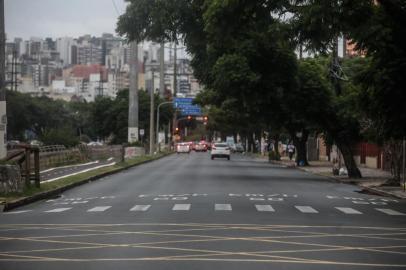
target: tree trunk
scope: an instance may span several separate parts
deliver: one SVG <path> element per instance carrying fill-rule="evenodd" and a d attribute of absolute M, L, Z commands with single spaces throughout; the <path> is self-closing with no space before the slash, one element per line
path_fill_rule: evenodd
<path fill-rule="evenodd" d="M 337 146 L 341 152 L 343 156 L 346 168 L 347 168 L 349 178 L 362 178 L 361 172 L 358 168 L 353 156 L 353 152 L 351 146 L 344 142 L 337 142 Z"/>
<path fill-rule="evenodd" d="M 401 175 L 403 163 L 403 142 L 401 141 L 390 140 L 385 143 L 384 152 L 385 150 L 385 155 L 389 156 L 390 167 L 393 178 L 390 182 L 390 184 L 392 184 L 396 185 L 400 184 L 401 179 Z"/>
<path fill-rule="evenodd" d="M 255 139 L 255 135 L 256 134 L 252 133 L 250 135 L 252 147 L 252 153 L 257 153 L 258 151 L 257 152 L 257 147 Z"/>
<path fill-rule="evenodd" d="M 253 146 L 252 148 L 253 143 L 253 139 L 252 134 L 248 134 L 247 137 L 248 139 L 247 152 L 253 152 Z"/>
<path fill-rule="evenodd" d="M 270 161 L 273 160 L 280 160 L 279 145 L 279 141 L 280 135 L 278 134 L 274 134 L 274 135 L 269 137 L 269 141 L 273 140 L 273 150 L 269 152 L 268 157 Z"/>
<path fill-rule="evenodd" d="M 303 129 L 301 138 L 299 138 L 294 134 L 291 133 L 293 140 L 294 145 L 296 149 L 296 157 L 295 161 L 297 166 L 301 165 L 301 163 L 305 166 L 309 166 L 308 160 L 307 157 L 307 142 L 309 134 L 309 130 Z"/>

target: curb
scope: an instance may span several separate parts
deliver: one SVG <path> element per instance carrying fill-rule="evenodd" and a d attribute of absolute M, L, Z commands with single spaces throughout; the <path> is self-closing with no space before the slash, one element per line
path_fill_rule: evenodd
<path fill-rule="evenodd" d="M 36 194 L 32 196 L 27 197 L 15 201 L 9 202 L 3 205 L 0 205 L 0 212 L 6 212 L 11 210 L 37 201 L 54 197 L 68 190 L 91 182 L 96 181 L 107 176 L 115 174 L 138 166 L 158 160 L 173 154 L 174 153 L 168 153 L 158 158 L 143 161 L 139 163 L 131 165 L 108 172 L 104 173 L 94 176 L 88 178 L 62 187 L 47 191 Z"/>
<path fill-rule="evenodd" d="M 270 161 L 271 164 L 279 165 L 289 169 L 293 169 L 300 170 L 304 172 L 322 177 L 326 178 L 329 182 L 341 183 L 348 184 L 356 184 L 354 183 L 342 181 L 332 176 L 325 175 L 309 171 L 310 170 L 307 170 L 303 167 L 297 166 L 295 165 L 293 166 L 282 163 L 283 162 Z"/>
<path fill-rule="evenodd" d="M 302 167 L 294 166 L 290 166 L 282 163 L 276 162 L 271 161 L 270 163 L 279 165 L 283 165 L 287 168 L 292 168 L 296 169 L 315 175 L 323 177 L 327 179 L 331 182 L 340 183 L 344 184 L 355 185 L 372 194 L 400 199 L 406 199 L 405 197 L 399 196 L 397 194 L 390 192 L 378 189 L 379 188 L 368 187 L 360 185 L 361 184 L 356 181 L 352 180 L 342 180 L 333 176 L 330 176 L 317 173 L 309 171 Z"/>
<path fill-rule="evenodd" d="M 405 197 L 402 197 L 395 194 L 391 192 L 381 190 L 376 188 L 368 187 L 363 187 L 363 189 L 373 194 L 383 196 L 391 197 L 399 199 L 406 199 Z"/>

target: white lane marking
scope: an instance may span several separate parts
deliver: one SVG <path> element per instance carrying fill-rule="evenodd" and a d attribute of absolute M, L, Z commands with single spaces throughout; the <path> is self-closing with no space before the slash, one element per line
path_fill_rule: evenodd
<path fill-rule="evenodd" d="M 309 206 L 295 206 L 295 208 L 296 208 L 303 213 L 318 213 L 318 211 L 313 208 Z"/>
<path fill-rule="evenodd" d="M 111 157 L 106 160 L 109 161 L 110 161 L 114 159 L 115 158 Z"/>
<path fill-rule="evenodd" d="M 112 166 L 116 164 L 116 162 L 113 162 L 111 163 L 99 166 L 94 167 L 77 172 L 67 175 L 62 176 L 55 178 L 44 181 L 41 181 L 41 183 L 53 182 L 54 181 L 68 177 L 80 174 L 86 172 L 102 168 Z"/>
<path fill-rule="evenodd" d="M 134 207 L 129 210 L 131 211 L 146 211 L 152 206 L 150 205 L 135 205 Z"/>
<path fill-rule="evenodd" d="M 270 205 L 255 205 L 255 206 L 257 210 L 257 211 L 262 212 L 275 212 L 274 208 Z"/>
<path fill-rule="evenodd" d="M 73 208 L 57 208 L 55 209 L 51 209 L 53 210 L 44 211 L 47 213 L 54 213 L 63 212 L 71 209 Z"/>
<path fill-rule="evenodd" d="M 175 204 L 172 209 L 174 211 L 189 211 L 191 207 L 191 204 Z"/>
<path fill-rule="evenodd" d="M 344 207 L 334 207 L 338 210 L 346 214 L 362 214 L 362 212 L 360 212 L 352 208 Z"/>
<path fill-rule="evenodd" d="M 99 163 L 99 161 L 95 161 L 93 162 L 86 163 L 82 164 L 70 165 L 65 166 L 57 167 L 52 168 L 41 171 L 40 172 L 40 173 L 44 173 L 55 170 L 55 169 L 59 169 L 73 167 L 78 167 L 90 165 Z M 73 170 L 73 168 L 70 168 L 70 170 Z"/>
<path fill-rule="evenodd" d="M 85 204 L 89 202 L 86 200 L 84 201 L 73 201 L 72 204 Z"/>
<path fill-rule="evenodd" d="M 110 206 L 99 206 L 97 207 L 92 208 L 88 210 L 86 211 L 88 212 L 102 212 L 112 207 Z"/>
<path fill-rule="evenodd" d="M 394 215 L 401 216 L 406 215 L 405 213 L 403 213 L 390 209 L 375 208 L 376 210 L 384 213 L 388 215 Z"/>
<path fill-rule="evenodd" d="M 230 204 L 215 204 L 215 211 L 232 211 L 232 208 Z"/>
<path fill-rule="evenodd" d="M 31 210 L 23 210 L 19 211 L 15 211 L 2 213 L 5 214 L 19 214 L 33 211 Z"/>

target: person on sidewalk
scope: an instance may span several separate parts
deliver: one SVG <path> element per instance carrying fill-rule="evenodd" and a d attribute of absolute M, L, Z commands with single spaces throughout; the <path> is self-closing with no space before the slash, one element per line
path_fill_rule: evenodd
<path fill-rule="evenodd" d="M 288 146 L 287 145 L 289 158 L 291 161 L 295 152 L 295 148 L 294 145 L 290 144 Z"/>

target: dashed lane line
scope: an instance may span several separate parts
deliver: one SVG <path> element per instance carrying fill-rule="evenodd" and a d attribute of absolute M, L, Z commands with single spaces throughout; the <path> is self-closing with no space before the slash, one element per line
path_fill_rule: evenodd
<path fill-rule="evenodd" d="M 356 210 L 352 208 L 342 207 L 334 207 L 338 210 L 346 214 L 362 214 L 361 212 Z"/>
<path fill-rule="evenodd" d="M 309 206 L 296 206 L 294 207 L 300 211 L 300 212 L 305 213 L 319 213 L 318 211 L 313 208 Z"/>

